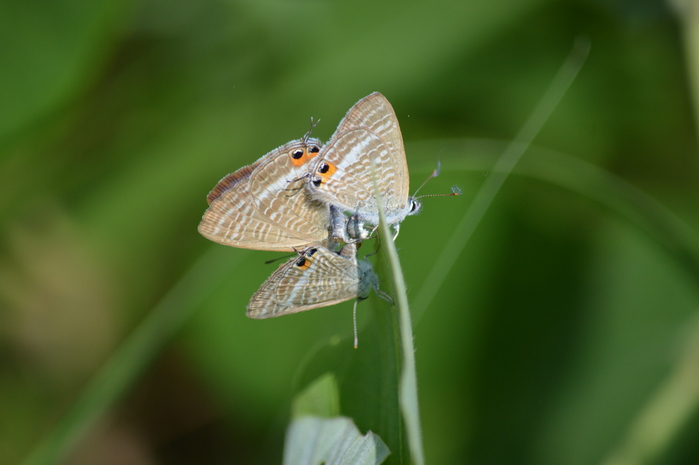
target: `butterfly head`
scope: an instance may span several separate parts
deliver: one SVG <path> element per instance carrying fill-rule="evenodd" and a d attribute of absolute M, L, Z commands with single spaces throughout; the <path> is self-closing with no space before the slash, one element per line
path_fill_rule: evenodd
<path fill-rule="evenodd" d="M 422 204 L 417 197 L 409 197 L 408 200 L 408 207 L 409 207 L 407 215 L 414 215 L 418 213 L 422 210 Z"/>

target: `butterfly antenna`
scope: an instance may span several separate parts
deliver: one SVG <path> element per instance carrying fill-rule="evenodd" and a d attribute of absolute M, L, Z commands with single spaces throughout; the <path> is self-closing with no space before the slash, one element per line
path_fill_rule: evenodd
<path fill-rule="evenodd" d="M 433 178 L 438 176 L 441 172 L 441 163 L 438 159 L 438 166 L 433 172 L 418 188 L 413 195 L 412 199 L 417 199 L 427 197 L 450 196 L 455 196 L 462 195 L 462 191 L 460 187 L 455 185 L 451 188 L 452 192 L 447 194 L 430 194 L 419 196 L 417 194 L 426 184 L 429 180 Z"/>
<path fill-rule="evenodd" d="M 320 119 L 314 121 L 313 116 L 310 119 L 310 128 L 307 132 L 302 138 L 303 142 L 307 145 L 310 138 L 313 130 L 317 125 L 320 121 Z M 287 181 L 289 183 L 293 183 L 302 180 L 310 175 L 310 173 L 305 173 L 305 174 L 293 180 Z M 301 186 L 297 191 L 304 187 Z M 293 195 L 297 192 L 293 192 L 295 193 L 291 195 Z"/>
<path fill-rule="evenodd" d="M 320 121 L 320 119 L 316 120 L 315 122 L 312 116 L 310 119 L 310 128 L 304 136 L 303 139 L 304 143 L 308 143 L 308 139 L 309 139 L 311 135 L 313 130 L 317 125 Z"/>
<path fill-rule="evenodd" d="M 453 195 L 462 195 L 461 188 L 458 186 L 452 186 L 450 194 L 432 194 L 422 195 L 418 198 L 417 194 L 425 185 L 430 179 L 435 178 L 442 172 L 442 162 L 437 159 L 437 167 L 417 189 L 413 195 L 413 199 L 420 199 L 424 197 L 450 197 Z"/>
<path fill-rule="evenodd" d="M 288 183 L 293 183 L 302 180 L 311 176 L 311 173 L 304 173 L 304 174 L 300 176 L 297 178 L 291 180 L 287 180 Z"/>
<path fill-rule="evenodd" d="M 454 185 L 451 189 L 452 193 L 442 194 L 428 194 L 417 197 L 413 197 L 413 199 L 417 199 L 426 197 L 430 197 L 451 196 L 457 196 L 462 195 L 462 191 L 460 187 L 458 185 Z"/>
<path fill-rule="evenodd" d="M 441 163 L 438 159 L 438 165 L 437 167 L 430 176 L 428 176 L 425 180 L 418 188 L 414 193 L 413 195 L 414 199 L 415 197 L 420 190 L 424 187 L 429 180 L 439 175 L 441 171 Z"/>
<path fill-rule="evenodd" d="M 280 260 L 289 258 L 293 256 L 293 254 L 289 254 L 291 255 L 284 255 L 280 257 L 266 261 L 265 260 L 264 264 L 271 264 Z"/>
<path fill-rule="evenodd" d="M 302 191 L 304 189 L 304 185 L 302 183 L 300 186 L 296 187 L 288 187 L 284 189 L 285 193 L 287 191 L 291 193 L 285 195 L 287 195 L 287 197 L 291 197 L 298 194 L 298 192 Z M 303 179 L 306 175 L 294 180 L 288 181 L 286 182 L 291 183 L 296 182 Z"/>
<path fill-rule="evenodd" d="M 358 300 L 357 298 L 354 303 L 353 316 L 354 338 L 354 349 L 358 349 L 358 341 L 357 322 L 357 311 L 356 313 Z"/>

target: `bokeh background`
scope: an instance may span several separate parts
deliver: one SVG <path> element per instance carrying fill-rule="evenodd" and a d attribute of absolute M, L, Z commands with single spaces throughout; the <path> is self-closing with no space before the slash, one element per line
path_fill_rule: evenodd
<path fill-rule="evenodd" d="M 75 443 L 62 463 L 167 464 L 279 463 L 295 377 L 310 353 L 332 335 L 351 335 L 351 302 L 275 320 L 255 321 L 245 318 L 246 301 L 276 266 L 263 263 L 279 255 L 233 249 L 209 243 L 196 232 L 208 192 L 220 178 L 307 131 L 311 117 L 322 118 L 313 134 L 326 141 L 349 106 L 372 91 L 380 91 L 392 102 L 402 126 L 414 189 L 441 160 L 442 172 L 421 193 L 444 193 L 458 183 L 464 196 L 424 199 L 424 212 L 405 221 L 397 241 L 411 298 L 437 293 L 415 310 L 415 342 L 426 454 L 429 464 L 594 464 L 623 448 L 638 419 L 673 380 L 697 327 L 699 172 L 693 96 L 693 1 L 570 0 L 414 1 L 37 0 L 3 2 L 0 17 L 0 463 L 21 463 L 58 427 L 100 369 L 154 309 L 172 309 L 172 320 L 138 357 L 143 369 L 132 383 L 125 375 L 119 398 Z M 442 282 L 424 291 L 424 282 L 499 155 L 513 139 L 581 35 L 588 39 L 592 48 L 584 68 L 463 249 L 445 251 L 460 257 Z M 648 444 L 662 435 L 656 463 L 691 464 L 699 462 L 699 426 L 692 389 L 680 389 L 688 398 L 677 410 L 660 408 Z M 360 323 L 370 324 L 360 306 Z"/>

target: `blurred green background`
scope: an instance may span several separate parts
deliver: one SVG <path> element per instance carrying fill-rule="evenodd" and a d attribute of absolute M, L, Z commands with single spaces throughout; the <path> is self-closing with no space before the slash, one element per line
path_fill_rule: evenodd
<path fill-rule="evenodd" d="M 10 0 L 0 9 L 0 462 L 19 463 L 52 431 L 115 349 L 189 271 L 200 284 L 172 297 L 174 327 L 184 320 L 175 337 L 153 343 L 156 356 L 114 406 L 72 448 L 65 463 L 164 464 L 279 463 L 295 376 L 312 349 L 336 334 L 351 335 L 351 302 L 279 319 L 255 321 L 246 318 L 244 305 L 275 266 L 262 263 L 278 254 L 239 250 L 209 243 L 196 232 L 208 192 L 220 178 L 308 130 L 310 117 L 322 118 L 313 135 L 327 140 L 350 105 L 375 90 L 390 99 L 401 123 L 414 190 L 441 160 L 442 172 L 421 193 L 445 193 L 456 183 L 465 191 L 462 197 L 424 199 L 424 212 L 405 221 L 397 242 L 411 298 L 415 297 L 498 156 L 521 127 L 580 35 L 589 38 L 592 50 L 581 73 L 468 242 L 455 265 L 427 305 L 414 309 L 417 366 L 427 463 L 598 464 L 624 444 L 629 429 L 674 372 L 695 326 L 698 303 L 699 162 L 688 57 L 692 55 L 691 20 L 683 30 L 683 5 L 648 0 L 510 1 L 175 1 L 67 0 L 53 2 Z M 699 419 L 688 402 L 657 463 L 699 463 Z M 359 305 L 360 322 L 370 323 Z"/>

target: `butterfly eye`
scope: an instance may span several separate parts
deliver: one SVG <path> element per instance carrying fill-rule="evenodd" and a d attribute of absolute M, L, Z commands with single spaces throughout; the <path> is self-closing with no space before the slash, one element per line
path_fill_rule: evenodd
<path fill-rule="evenodd" d="M 320 151 L 320 147 L 313 145 L 315 146 L 311 146 L 309 151 L 311 152 L 309 153 L 318 153 Z"/>
<path fill-rule="evenodd" d="M 304 150 L 298 149 L 296 150 L 295 150 L 291 153 L 291 157 L 296 160 L 297 160 L 303 157 L 304 153 Z"/>
<path fill-rule="evenodd" d="M 320 177 L 316 177 L 312 180 L 312 184 L 316 187 L 320 187 L 320 186 L 322 182 L 322 178 Z"/>
<path fill-rule="evenodd" d="M 327 173 L 330 169 L 330 168 L 329 164 L 325 163 L 324 163 L 320 165 L 319 171 L 322 175 L 323 174 Z"/>
<path fill-rule="evenodd" d="M 311 248 L 306 252 L 307 256 L 311 257 L 312 256 L 317 252 L 317 249 L 315 248 Z"/>
<path fill-rule="evenodd" d="M 421 210 L 421 205 L 419 201 L 412 199 L 411 198 L 410 212 L 411 214 L 416 213 Z"/>

